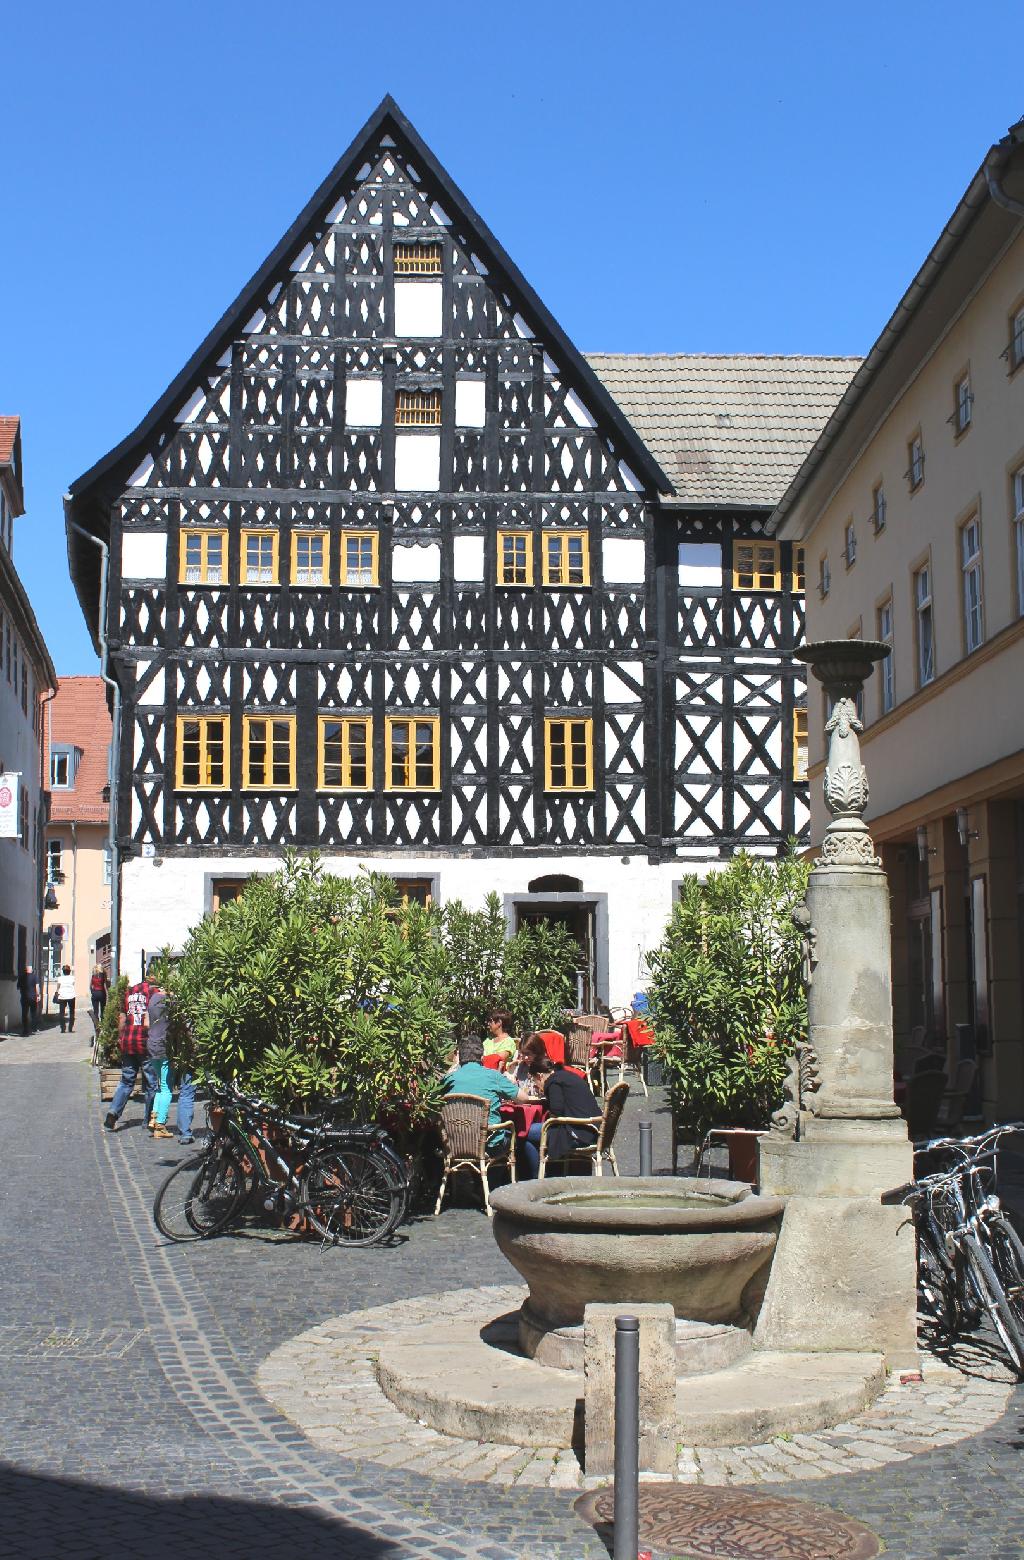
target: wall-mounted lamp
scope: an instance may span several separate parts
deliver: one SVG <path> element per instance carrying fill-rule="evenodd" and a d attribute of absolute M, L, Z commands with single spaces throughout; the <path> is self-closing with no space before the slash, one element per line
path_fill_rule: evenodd
<path fill-rule="evenodd" d="M 58 907 L 58 901 L 53 885 L 48 885 L 46 889 L 44 900 L 44 909 L 51 910 Z"/>
<path fill-rule="evenodd" d="M 970 830 L 968 808 L 959 806 L 955 811 L 955 818 L 957 833 L 961 846 L 966 848 L 970 840 L 975 840 L 979 838 L 979 830 Z"/>
<path fill-rule="evenodd" d="M 916 839 L 918 860 L 922 863 L 927 862 L 929 856 L 937 853 L 937 848 L 929 846 L 929 838 L 927 825 L 919 825 L 916 830 Z"/>

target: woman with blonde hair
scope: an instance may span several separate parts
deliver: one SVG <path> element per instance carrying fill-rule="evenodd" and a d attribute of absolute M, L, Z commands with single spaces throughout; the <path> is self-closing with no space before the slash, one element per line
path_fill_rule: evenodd
<path fill-rule="evenodd" d="M 98 1025 L 103 1016 L 109 989 L 109 978 L 101 965 L 97 964 L 94 968 L 90 981 L 90 997 L 94 1019 Z"/>

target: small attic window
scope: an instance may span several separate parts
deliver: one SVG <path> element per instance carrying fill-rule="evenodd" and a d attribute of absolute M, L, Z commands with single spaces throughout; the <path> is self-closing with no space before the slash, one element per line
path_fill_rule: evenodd
<path fill-rule="evenodd" d="M 440 274 L 442 267 L 442 246 L 440 242 L 431 243 L 395 243 L 394 248 L 394 270 L 396 275 L 415 276 Z"/>
<path fill-rule="evenodd" d="M 395 420 L 397 426 L 438 426 L 441 422 L 441 390 L 427 391 L 408 391 L 398 390 L 396 397 Z"/>

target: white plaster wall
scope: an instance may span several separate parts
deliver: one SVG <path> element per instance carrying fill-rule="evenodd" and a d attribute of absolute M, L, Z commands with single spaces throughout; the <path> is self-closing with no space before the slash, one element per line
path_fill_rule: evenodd
<path fill-rule="evenodd" d="M 28 808 L 30 850 L 23 850 L 19 839 L 0 839 L 0 916 L 26 928 L 29 960 L 39 966 L 34 943 L 41 918 L 34 822 L 40 798 L 38 741 L 32 730 L 31 716 L 22 712 L 19 691 L 4 676 L 0 681 L 0 767 L 8 775 L 18 774 L 27 791 L 22 800 Z M 9 1029 L 20 1026 L 20 1006 L 14 982 L 0 979 L 0 1024 Z"/>
<path fill-rule="evenodd" d="M 432 281 L 396 280 L 394 285 L 395 297 L 395 337 L 404 338 L 440 337 L 442 331 L 442 282 Z"/>
<path fill-rule="evenodd" d="M 382 381 L 378 378 L 352 378 L 346 384 L 346 425 L 362 427 L 380 426 L 382 419 Z"/>
<path fill-rule="evenodd" d="M 121 551 L 122 577 L 126 580 L 147 580 L 164 579 L 166 574 L 166 531 L 151 532 L 127 531 L 123 534 Z"/>
<path fill-rule="evenodd" d="M 440 436 L 421 434 L 396 434 L 395 445 L 395 491 L 437 491 L 439 487 L 440 447 Z"/>
<path fill-rule="evenodd" d="M 679 545 L 678 556 L 679 584 L 709 587 L 720 586 L 722 582 L 722 552 L 720 544 L 698 543 L 684 543 Z"/>
<path fill-rule="evenodd" d="M 673 884 L 686 872 L 713 870 L 718 859 L 707 856 L 654 865 L 632 857 L 624 864 L 618 857 L 550 857 L 470 859 L 381 855 L 325 857 L 326 870 L 352 877 L 365 868 L 407 876 L 438 876 L 440 900 L 461 899 L 468 907 L 480 907 L 488 893 L 524 895 L 529 880 L 554 873 L 569 874 L 582 880 L 584 894 L 607 895 L 609 991 L 597 993 L 615 1005 L 627 1001 L 642 982 L 644 954 L 660 940 L 671 911 Z M 124 972 L 135 978 L 139 973 L 141 950 L 182 946 L 189 930 L 204 914 L 206 878 L 240 876 L 276 869 L 280 863 L 272 858 L 259 859 L 166 857 L 157 865 L 155 859 L 134 858 L 123 869 L 122 954 Z"/>
<path fill-rule="evenodd" d="M 484 538 L 477 536 L 455 536 L 453 550 L 454 577 L 457 581 L 468 582 L 482 582 L 484 578 Z"/>
<path fill-rule="evenodd" d="M 456 384 L 455 422 L 458 426 L 482 428 L 485 424 L 486 382 L 479 379 L 457 378 Z"/>
<path fill-rule="evenodd" d="M 165 702 L 165 670 L 162 666 L 154 675 L 151 682 L 138 697 L 137 702 L 139 706 L 163 706 Z M 139 670 L 139 676 L 143 675 L 144 671 L 149 663 L 141 663 Z"/>
<path fill-rule="evenodd" d="M 605 538 L 602 543 L 602 561 L 605 584 L 643 584 L 645 579 L 645 542 L 639 538 Z"/>
<path fill-rule="evenodd" d="M 440 578 L 440 546 L 436 543 L 415 545 L 395 545 L 392 552 L 392 575 L 395 582 L 412 583 L 438 582 Z"/>

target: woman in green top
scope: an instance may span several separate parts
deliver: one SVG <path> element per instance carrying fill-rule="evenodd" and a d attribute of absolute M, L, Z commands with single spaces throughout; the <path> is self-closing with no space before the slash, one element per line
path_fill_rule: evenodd
<path fill-rule="evenodd" d="M 493 1010 L 488 1017 L 486 1026 L 488 1038 L 484 1040 L 483 1051 L 484 1056 L 496 1055 L 504 1058 L 504 1066 L 512 1061 L 518 1053 L 518 1042 L 507 1030 L 513 1022 L 513 1017 L 509 1012 L 502 1010 Z"/>

